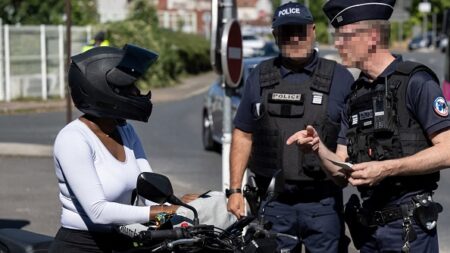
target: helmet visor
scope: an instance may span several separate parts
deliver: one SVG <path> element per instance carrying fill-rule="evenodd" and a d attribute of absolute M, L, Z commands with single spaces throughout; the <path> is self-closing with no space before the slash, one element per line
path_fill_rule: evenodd
<path fill-rule="evenodd" d="M 123 57 L 117 66 L 109 71 L 106 76 L 109 84 L 120 87 L 132 85 L 138 78 L 142 76 L 151 65 L 157 60 L 158 56 L 155 52 L 129 44 L 128 44 L 123 47 L 124 53 Z"/>

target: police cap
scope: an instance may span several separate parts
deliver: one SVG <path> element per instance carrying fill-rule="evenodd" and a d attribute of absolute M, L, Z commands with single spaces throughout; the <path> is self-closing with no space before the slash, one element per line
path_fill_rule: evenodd
<path fill-rule="evenodd" d="M 331 24 L 336 28 L 345 25 L 365 20 L 388 20 L 391 16 L 394 9 L 395 0 L 380 0 L 376 1 L 360 0 L 330 0 L 324 5 L 323 10 L 329 19 Z"/>
<path fill-rule="evenodd" d="M 272 28 L 278 27 L 282 25 L 299 25 L 312 24 L 314 21 L 312 15 L 310 11 L 307 7 L 302 4 L 294 2 L 290 2 L 280 6 L 275 10 L 272 22 Z"/>

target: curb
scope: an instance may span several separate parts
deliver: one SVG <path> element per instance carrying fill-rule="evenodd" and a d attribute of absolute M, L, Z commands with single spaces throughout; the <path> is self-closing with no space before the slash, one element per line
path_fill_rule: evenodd
<path fill-rule="evenodd" d="M 34 144 L 22 143 L 0 143 L 0 155 L 3 156 L 16 156 L 39 157 L 52 157 L 53 155 L 53 146 L 49 145 Z"/>
<path fill-rule="evenodd" d="M 176 85 L 169 87 L 152 89 L 152 103 L 158 103 L 182 100 L 205 92 L 213 81 L 217 78 L 217 74 L 212 71 L 195 76 L 190 76 L 181 81 Z M 59 100 L 37 101 L 22 101 L 0 102 L 0 115 L 10 115 L 28 113 L 36 113 L 58 111 L 62 111 L 66 109 L 67 103 L 66 99 L 57 99 Z M 72 109 L 77 110 L 73 104 L 72 102 Z"/>

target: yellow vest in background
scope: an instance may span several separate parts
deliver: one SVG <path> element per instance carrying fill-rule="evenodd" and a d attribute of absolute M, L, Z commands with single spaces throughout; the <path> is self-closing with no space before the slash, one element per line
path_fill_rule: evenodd
<path fill-rule="evenodd" d="M 82 47 L 82 52 L 85 52 L 93 48 L 94 48 L 95 43 L 96 42 L 91 40 L 91 43 Z M 110 44 L 111 43 L 107 40 L 105 40 L 98 46 L 109 46 Z"/>

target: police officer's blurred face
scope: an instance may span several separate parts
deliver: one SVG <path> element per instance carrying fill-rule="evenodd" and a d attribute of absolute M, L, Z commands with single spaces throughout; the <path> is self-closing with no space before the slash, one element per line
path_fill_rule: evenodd
<path fill-rule="evenodd" d="M 335 46 L 338 50 L 342 60 L 342 64 L 348 67 L 352 67 L 361 68 L 364 64 L 369 58 L 370 54 L 373 53 L 372 49 L 376 43 L 376 37 L 373 36 L 373 29 L 364 24 L 358 22 L 356 23 L 350 24 L 342 26 L 336 29 L 334 34 Z"/>
<path fill-rule="evenodd" d="M 315 24 L 309 24 L 307 25 L 285 25 L 278 27 L 274 29 L 273 34 L 276 40 L 281 52 L 282 56 L 288 58 L 301 61 L 309 58 L 312 53 L 313 48 L 315 40 Z"/>

